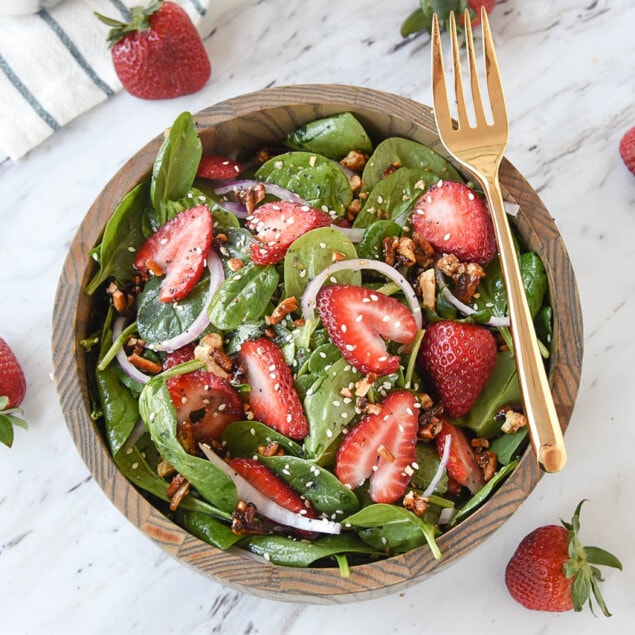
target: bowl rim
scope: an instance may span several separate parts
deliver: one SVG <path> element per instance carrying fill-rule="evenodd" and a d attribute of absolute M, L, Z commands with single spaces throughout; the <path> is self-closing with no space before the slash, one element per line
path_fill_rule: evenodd
<path fill-rule="evenodd" d="M 96 481 L 114 505 L 132 523 L 171 556 L 228 587 L 270 599 L 316 603 L 338 603 L 369 599 L 404 589 L 447 567 L 494 533 L 529 495 L 543 475 L 529 447 L 517 467 L 491 498 L 466 519 L 437 539 L 445 558 L 435 561 L 426 545 L 375 563 L 351 566 L 351 577 L 343 578 L 337 568 L 295 569 L 252 560 L 251 554 L 234 548 L 224 552 L 199 540 L 164 516 L 118 471 L 100 431 L 91 417 L 83 349 L 78 342 L 86 331 L 86 316 L 78 315 L 77 308 L 89 275 L 89 251 L 96 243 L 106 221 L 120 197 L 148 175 L 163 137 L 160 133 L 129 159 L 102 189 L 82 221 L 72 241 L 60 275 L 53 307 L 52 335 L 53 373 L 61 408 L 76 448 Z M 407 98 L 374 89 L 338 84 L 303 84 L 262 89 L 220 102 L 192 115 L 207 147 L 222 143 L 215 133 L 237 117 L 243 126 L 259 125 L 277 129 L 274 113 L 284 114 L 287 126 L 301 123 L 294 113 L 297 108 L 316 117 L 347 110 L 361 117 L 372 114 L 386 124 L 385 137 L 397 128 L 413 139 L 422 133 L 435 140 L 431 147 L 447 157 L 436 132 L 432 109 Z M 573 269 L 555 222 L 532 187 L 506 158 L 502 160 L 500 174 L 505 198 L 521 206 L 515 221 L 525 240 L 538 251 L 546 266 L 555 320 L 549 378 L 561 425 L 565 431 L 572 415 L 580 382 L 583 348 L 581 309 Z"/>

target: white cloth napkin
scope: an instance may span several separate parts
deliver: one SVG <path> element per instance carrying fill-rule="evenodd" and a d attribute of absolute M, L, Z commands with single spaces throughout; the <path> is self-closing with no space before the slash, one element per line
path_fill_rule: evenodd
<path fill-rule="evenodd" d="M 22 16 L 0 17 L 0 149 L 12 159 L 19 159 L 70 121 L 122 89 L 121 84 L 115 72 L 106 40 L 109 28 L 92 15 L 95 11 L 116 19 L 125 19 L 129 6 L 148 4 L 146 0 L 64 0 L 50 9 L 43 8 L 35 14 Z M 187 11 L 202 37 L 208 36 L 212 29 L 206 17 L 209 0 L 174 0 Z"/>

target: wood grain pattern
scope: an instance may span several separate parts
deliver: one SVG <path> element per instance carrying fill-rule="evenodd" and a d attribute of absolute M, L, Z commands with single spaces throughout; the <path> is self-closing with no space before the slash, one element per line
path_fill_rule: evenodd
<path fill-rule="evenodd" d="M 378 563 L 353 567 L 350 577 L 342 578 L 336 568 L 291 569 L 272 565 L 239 550 L 220 551 L 193 537 L 160 513 L 118 472 L 96 424 L 91 420 L 84 356 L 79 340 L 86 336 L 90 317 L 90 298 L 81 291 L 91 277 L 93 265 L 87 253 L 97 243 L 104 226 L 118 202 L 133 187 L 148 176 L 162 137 L 157 136 L 120 169 L 91 206 L 71 245 L 58 284 L 53 312 L 52 341 L 55 379 L 61 406 L 74 442 L 88 468 L 111 501 L 140 530 L 178 560 L 229 587 L 271 599 L 317 603 L 340 603 L 380 597 L 406 588 L 460 559 L 495 532 L 530 494 L 542 475 L 530 448 L 525 453 L 518 468 L 491 499 L 466 520 L 438 539 L 445 558 L 436 563 L 426 546 Z M 404 98 L 373 90 L 337 85 L 303 85 L 262 90 L 220 103 L 194 115 L 206 152 L 227 153 L 239 146 L 248 151 L 268 142 L 274 142 L 295 127 L 310 120 L 345 111 L 353 112 L 373 136 L 405 136 L 429 145 L 445 155 L 438 138 L 431 109 Z M 506 195 L 521 206 L 516 222 L 529 247 L 539 254 L 547 268 L 551 301 L 555 314 L 550 381 L 561 425 L 565 429 L 571 417 L 579 387 L 583 348 L 581 309 L 571 263 L 555 223 L 533 189 L 509 162 L 503 161 L 500 178 Z"/>

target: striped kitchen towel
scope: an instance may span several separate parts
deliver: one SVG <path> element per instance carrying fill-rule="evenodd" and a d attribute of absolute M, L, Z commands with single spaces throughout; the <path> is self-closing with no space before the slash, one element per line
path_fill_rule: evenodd
<path fill-rule="evenodd" d="M 0 149 L 14 161 L 20 158 L 74 118 L 110 97 L 122 88 L 113 66 L 106 41 L 108 27 L 95 18 L 93 11 L 118 19 L 129 18 L 129 6 L 145 4 L 146 0 L 63 0 L 48 10 L 44 7 L 32 15 L 8 17 L 0 17 Z M 209 35 L 211 28 L 206 17 L 209 0 L 174 0 L 187 11 L 203 37 Z"/>

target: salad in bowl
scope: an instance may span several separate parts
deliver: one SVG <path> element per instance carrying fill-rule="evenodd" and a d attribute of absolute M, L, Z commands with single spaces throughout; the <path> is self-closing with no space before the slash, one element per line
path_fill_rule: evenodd
<path fill-rule="evenodd" d="M 488 511 L 488 503 L 502 494 L 530 450 L 511 343 L 504 290 L 492 225 L 482 193 L 430 144 L 403 134 L 382 134 L 355 109 L 339 108 L 286 126 L 285 133 L 247 144 L 231 135 L 220 144 L 211 144 L 189 111 L 178 116 L 153 151 L 142 153 L 152 169 L 130 186 L 105 216 L 103 229 L 84 257 L 94 262 L 83 277 L 82 301 L 90 306 L 78 348 L 91 419 L 120 478 L 152 509 L 165 531 L 142 529 L 169 547 L 165 532 L 217 554 L 284 571 L 330 572 L 342 580 L 354 579 L 356 572 L 424 552 L 430 570 L 470 548 L 443 541 L 480 516 L 493 531 L 506 514 Z M 518 230 L 517 245 L 526 292 L 548 365 L 553 344 L 553 292 L 543 259 Z M 533 465 L 525 469 L 524 488 L 506 491 L 505 504 L 522 499 L 540 476 Z"/>

